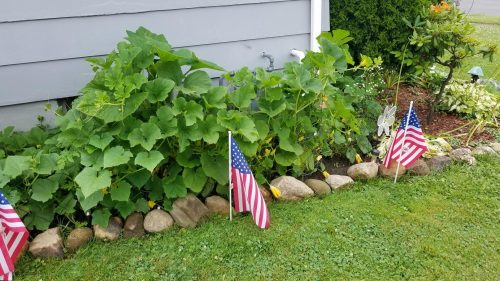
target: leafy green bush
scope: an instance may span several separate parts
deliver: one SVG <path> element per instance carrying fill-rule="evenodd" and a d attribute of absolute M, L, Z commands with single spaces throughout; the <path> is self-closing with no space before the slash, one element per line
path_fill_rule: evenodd
<path fill-rule="evenodd" d="M 356 36 L 350 45 L 355 58 L 360 58 L 361 53 L 371 56 L 381 56 L 387 64 L 394 66 L 399 65 L 399 62 L 391 55 L 391 51 L 400 50 L 406 43 L 411 34 L 411 30 L 408 30 L 402 20 L 403 18 L 412 19 L 417 17 L 423 7 L 427 7 L 432 3 L 438 2 L 431 0 L 393 0 L 389 1 L 379 0 L 357 0 L 353 1 L 341 0 L 330 0 L 330 20 L 332 29 L 346 29 Z"/>
<path fill-rule="evenodd" d="M 442 102 L 440 106 L 441 110 L 452 111 L 464 115 L 470 118 L 474 118 L 481 119 L 491 117 L 498 117 L 498 110 L 500 106 L 500 99 L 499 95 L 488 92 L 483 85 L 475 83 L 461 82 L 455 81 L 446 86 Z"/>
<path fill-rule="evenodd" d="M 267 178 L 281 174 L 301 174 L 306 171 L 314 171 L 319 164 L 318 157 L 342 153 L 352 161 L 358 152 L 367 153 L 372 149 L 367 137 L 375 125 L 374 118 L 381 108 L 374 99 L 378 91 L 376 75 L 364 73 L 361 67 L 348 68 L 348 63 L 352 63 L 347 44 L 351 39 L 345 30 L 319 36 L 322 53 L 308 52 L 302 64 L 292 62 L 285 64 L 283 72 L 270 73 L 258 67 L 253 73 L 246 67 L 227 77 L 230 87 L 214 87 L 208 74 L 201 69 L 222 70 L 218 65 L 199 58 L 188 49 L 173 50 L 164 37 L 140 27 L 136 32 L 128 32 L 127 42 L 120 42 L 115 50 L 105 58 L 89 59 L 96 76 L 81 90 L 82 95 L 73 102 L 72 109 L 57 119 L 59 132 L 41 139 L 37 146 L 13 151 L 0 160 L 0 188 L 8 189 L 22 186 L 24 197 L 15 202 L 27 209 L 28 215 L 42 216 L 46 223 L 33 223 L 28 226 L 45 230 L 53 220 L 55 214 L 67 214 L 75 209 L 80 213 L 92 212 L 92 223 L 106 226 L 111 215 L 126 217 L 134 211 L 146 212 L 155 203 L 169 210 L 174 200 L 191 192 L 204 197 L 215 192 L 225 195 L 227 191 L 228 152 L 227 131 L 231 131 L 251 164 L 258 182 L 265 183 Z M 43 159 L 52 165 L 42 170 L 36 160 L 46 154 Z M 374 64 L 371 59 L 365 58 L 364 68 Z M 39 201 L 48 211 L 38 208 Z"/>

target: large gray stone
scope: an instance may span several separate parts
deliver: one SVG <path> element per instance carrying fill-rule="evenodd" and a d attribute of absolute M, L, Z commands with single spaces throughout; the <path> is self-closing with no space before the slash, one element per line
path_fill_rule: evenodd
<path fill-rule="evenodd" d="M 33 256 L 38 257 L 57 257 L 62 258 L 64 255 L 64 251 L 63 240 L 61 236 L 59 227 L 55 227 L 47 230 L 37 235 L 34 239 L 29 246 L 29 251 Z"/>
<path fill-rule="evenodd" d="M 430 170 L 433 171 L 439 172 L 443 170 L 444 168 L 448 166 L 452 163 L 452 159 L 450 157 L 444 156 L 437 156 L 432 158 L 427 161 L 427 164 Z"/>
<path fill-rule="evenodd" d="M 489 145 L 495 152 L 500 154 L 500 143 L 496 142 L 497 143 L 490 143 L 490 145 Z"/>
<path fill-rule="evenodd" d="M 144 228 L 147 232 L 152 233 L 157 233 L 162 232 L 167 230 L 173 226 L 174 221 L 170 214 L 164 211 L 159 209 L 155 209 L 155 210 L 150 211 L 146 216 L 144 220 Z"/>
<path fill-rule="evenodd" d="M 391 161 L 389 166 L 387 169 L 383 163 L 379 165 L 379 174 L 384 177 L 393 178 L 395 178 L 396 174 L 396 170 L 398 174 L 398 178 L 405 174 L 406 173 L 406 169 L 403 165 L 399 165 L 399 170 L 398 167 L 398 161 Z"/>
<path fill-rule="evenodd" d="M 351 177 L 342 175 L 329 175 L 325 180 L 328 185 L 333 189 L 331 190 L 338 190 L 345 187 L 350 184 L 354 183 L 354 181 Z"/>
<path fill-rule="evenodd" d="M 320 180 L 314 179 L 307 179 L 305 182 L 306 185 L 314 191 L 314 193 L 320 196 L 324 196 L 331 193 L 331 189 L 329 185 L 325 182 Z"/>
<path fill-rule="evenodd" d="M 187 228 L 188 227 L 194 227 L 203 221 L 204 218 L 209 214 L 209 210 L 196 196 L 192 194 L 188 194 L 185 198 L 180 198 L 175 201 L 171 210 L 170 213 L 174 220 L 179 226 Z"/>
<path fill-rule="evenodd" d="M 468 163 L 466 164 L 470 165 L 476 165 L 477 161 L 476 160 L 472 155 L 472 153 L 470 149 L 466 148 L 457 148 L 459 149 L 452 150 L 450 153 L 450 158 L 455 161 Z"/>
<path fill-rule="evenodd" d="M 378 170 L 378 164 L 374 162 L 364 162 L 366 163 L 362 163 L 353 165 L 348 169 L 347 174 L 354 180 L 365 180 L 369 179 L 374 178 L 377 176 Z"/>
<path fill-rule="evenodd" d="M 481 146 L 474 148 L 472 151 L 472 155 L 497 155 L 497 153 L 492 147 L 488 146 Z"/>
<path fill-rule="evenodd" d="M 281 195 L 278 200 L 290 201 L 294 201 L 303 199 L 309 197 L 314 196 L 314 191 L 308 187 L 305 183 L 290 176 L 281 176 L 271 181 L 271 185 L 277 187 L 281 191 Z"/>
<path fill-rule="evenodd" d="M 84 245 L 93 237 L 93 230 L 87 227 L 82 227 L 84 228 L 77 228 L 71 231 L 66 240 L 66 247 L 68 251 L 68 252 L 73 253 L 75 252 Z"/>
<path fill-rule="evenodd" d="M 98 239 L 108 241 L 117 240 L 120 236 L 123 224 L 121 218 L 117 217 L 112 217 L 109 219 L 108 226 L 104 228 L 98 225 L 94 225 L 93 227 L 95 238 Z"/>
<path fill-rule="evenodd" d="M 418 176 L 424 176 L 429 174 L 430 173 L 430 169 L 424 160 L 420 159 L 418 159 L 409 169 L 410 174 Z"/>
<path fill-rule="evenodd" d="M 223 198 L 219 196 L 216 195 L 208 197 L 205 200 L 205 204 L 210 211 L 210 212 L 214 214 L 229 215 L 229 201 L 224 198 Z"/>
<path fill-rule="evenodd" d="M 144 218 L 142 213 L 137 212 L 128 216 L 125 222 L 124 229 L 124 238 L 139 237 L 143 236 L 145 234 L 144 225 Z"/>

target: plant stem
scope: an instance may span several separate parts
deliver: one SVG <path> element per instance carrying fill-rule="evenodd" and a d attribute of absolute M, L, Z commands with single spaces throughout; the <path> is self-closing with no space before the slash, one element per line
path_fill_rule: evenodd
<path fill-rule="evenodd" d="M 429 112 L 427 118 L 427 122 L 428 126 L 430 124 L 432 120 L 433 114 L 435 112 L 436 108 L 441 101 L 444 94 L 444 91 L 446 86 L 452 78 L 454 70 L 453 64 L 450 64 L 449 68 L 449 72 L 446 78 L 442 83 L 440 87 L 439 93 L 435 99 L 433 104 L 431 104 Z"/>

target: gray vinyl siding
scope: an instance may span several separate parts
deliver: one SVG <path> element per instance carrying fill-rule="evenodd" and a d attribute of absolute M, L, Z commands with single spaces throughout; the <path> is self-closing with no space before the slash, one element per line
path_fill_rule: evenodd
<path fill-rule="evenodd" d="M 268 61 L 260 55 L 265 52 L 274 56 L 276 68 L 280 68 L 285 62 L 295 59 L 288 54 L 292 48 L 304 50 L 309 48 L 310 18 L 310 0 L 123 0 L 106 1 L 102 0 L 55 0 L 49 1 L 27 0 L 3 1 L 0 5 L 0 86 L 0 128 L 6 125 L 6 107 L 15 105 L 59 99 L 78 95 L 78 91 L 90 80 L 93 74 L 85 58 L 105 55 L 115 48 L 117 42 L 123 39 L 126 30 L 134 30 L 141 25 L 156 33 L 163 33 L 174 48 L 188 48 L 196 52 L 199 57 L 216 62 L 228 71 L 247 66 L 251 68 L 268 66 Z M 328 1 L 323 0 L 322 30 L 329 30 L 329 16 Z M 222 73 L 211 71 L 210 76 L 217 77 Z M 16 112 L 23 113 L 18 105 Z M 33 110 L 25 114 L 33 114 Z M 12 114 L 12 108 L 7 111 Z"/>

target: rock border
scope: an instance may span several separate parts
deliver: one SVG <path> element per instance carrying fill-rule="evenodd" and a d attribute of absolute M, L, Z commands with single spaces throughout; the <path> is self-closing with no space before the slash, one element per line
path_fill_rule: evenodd
<path fill-rule="evenodd" d="M 213 215 L 227 215 L 229 208 L 229 203 L 226 199 L 216 195 L 207 197 L 204 203 L 193 194 L 189 194 L 185 197 L 176 199 L 173 204 L 174 208 L 169 213 L 158 208 L 150 210 L 147 214 L 133 213 L 125 220 L 125 229 L 121 219 L 117 217 L 111 217 L 107 229 L 97 226 L 90 228 L 77 228 L 71 231 L 64 244 L 59 227 L 49 229 L 37 235 L 29 245 L 29 250 L 33 256 L 47 258 L 55 257 L 60 258 L 64 257 L 64 253 L 73 253 L 93 239 L 99 239 L 109 241 L 121 238 L 141 237 L 147 233 L 160 233 L 169 231 L 174 223 L 183 228 L 192 228 L 204 222 L 206 217 Z M 348 171 L 349 176 L 341 175 L 327 175 L 324 180 L 308 179 L 304 182 L 289 176 L 282 176 L 272 180 L 270 184 L 280 189 L 282 195 L 277 201 L 299 201 L 312 196 L 323 197 L 328 194 L 347 188 L 356 181 L 364 182 L 375 177 L 395 177 L 396 164 L 387 168 L 373 161 L 351 165 Z M 461 148 L 450 151 L 450 157 L 438 156 L 428 159 L 418 159 L 418 165 L 407 170 L 400 167 L 398 177 L 406 173 L 412 176 L 424 176 L 432 172 L 439 173 L 453 162 L 465 163 L 469 165 L 476 165 L 475 155 L 490 154 L 500 156 L 500 143 L 493 143 L 473 149 Z M 261 187 L 267 202 L 272 200 L 270 192 Z M 157 218 L 151 222 L 152 217 Z"/>

